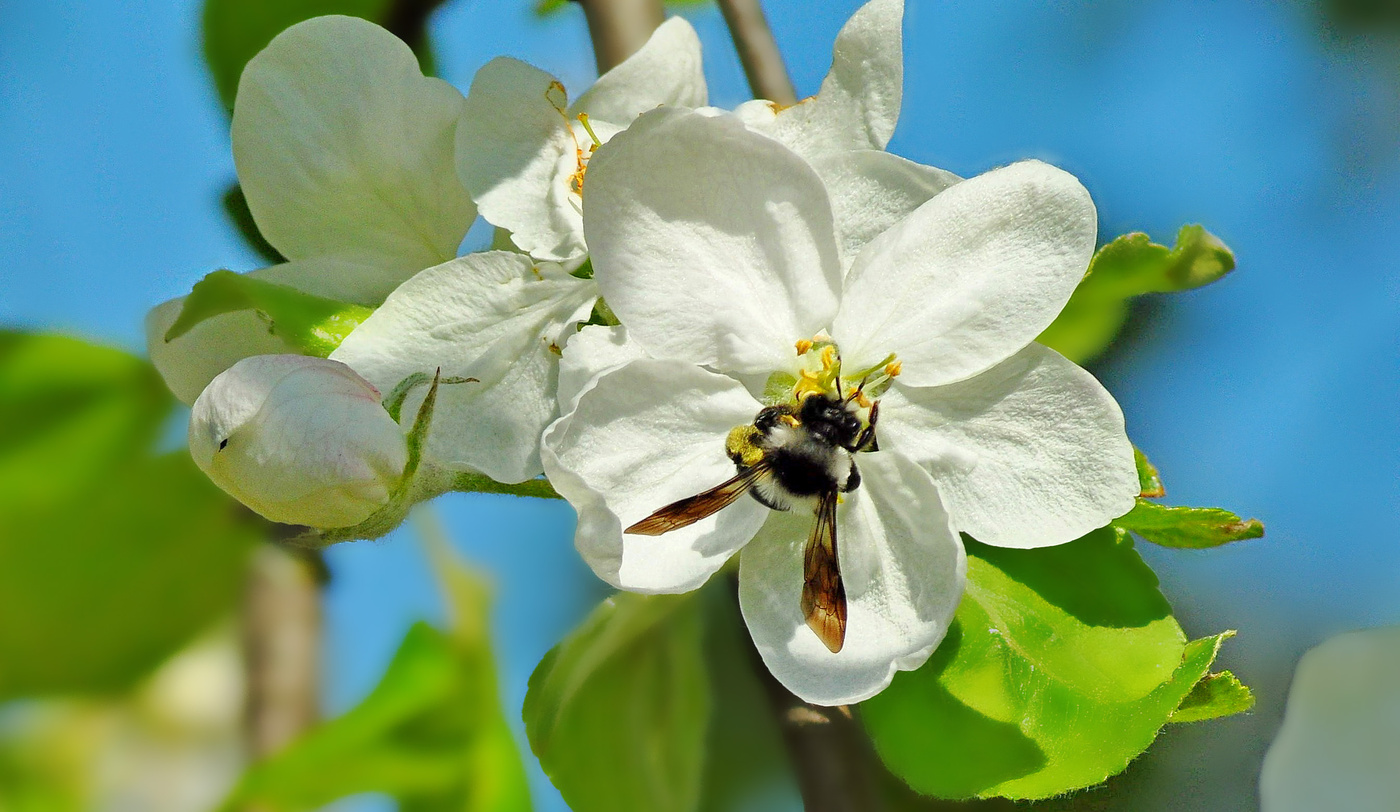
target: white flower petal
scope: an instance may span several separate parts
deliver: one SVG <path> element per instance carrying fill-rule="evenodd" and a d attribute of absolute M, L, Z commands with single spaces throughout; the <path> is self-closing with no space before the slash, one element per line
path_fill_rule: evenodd
<path fill-rule="evenodd" d="M 647 356 L 636 343 L 628 339 L 625 326 L 587 325 L 569 339 L 559 363 L 558 396 L 560 414 L 567 414 L 574 409 L 580 396 L 603 374 Z"/>
<path fill-rule="evenodd" d="M 366 254 L 387 263 L 385 275 L 360 296 L 343 295 L 339 298 L 380 298 L 411 273 L 453 257 L 477 211 L 454 173 L 454 132 L 464 103 L 459 92 L 443 81 L 422 76 L 415 56 L 403 42 L 376 25 L 356 18 L 332 16 L 311 19 L 285 30 L 248 63 L 241 77 L 232 125 L 233 150 L 241 184 L 261 233 L 287 258 L 300 259 L 322 255 Z"/>
<path fill-rule="evenodd" d="M 1306 653 L 1299 662 L 1290 691 L 1284 721 L 1265 758 L 1259 781 L 1262 812 L 1314 812 L 1318 810 L 1346 810 L 1350 812 L 1391 812 L 1400 798 L 1400 657 L 1400 626 L 1339 634 Z"/>
<path fill-rule="evenodd" d="M 803 156 L 812 159 L 831 152 L 862 149 L 884 149 L 894 131 L 901 108 L 903 72 L 902 30 L 904 0 L 872 0 L 854 14 L 839 33 L 834 46 L 832 66 L 817 95 L 777 112 L 771 134 Z"/>
<path fill-rule="evenodd" d="M 698 494 L 734 476 L 736 469 L 725 453 L 725 438 L 733 426 L 751 423 L 761 406 L 736 380 L 689 365 L 643 358 L 604 375 L 578 399 L 577 408 L 550 427 L 544 436 L 544 469 L 554 487 L 574 506 L 579 516 L 575 545 L 599 577 L 620 588 L 641 592 L 682 592 L 697 588 L 758 531 L 769 510 L 747 496 L 706 519 L 660 536 L 623 535 L 622 530 L 677 500 Z"/>
<path fill-rule="evenodd" d="M 574 103 L 571 113 L 585 113 L 592 119 L 624 127 L 640 114 L 661 105 L 695 108 L 705 106 L 708 98 L 701 57 L 701 43 L 693 28 L 682 18 L 673 16 L 656 29 L 641 49 L 601 76 L 596 83 Z"/>
<path fill-rule="evenodd" d="M 510 232 L 514 244 L 537 258 L 564 261 L 585 254 L 581 213 L 577 196 L 569 192 L 569 176 L 577 166 L 576 150 L 589 142 L 577 142 L 566 115 L 564 87 L 552 75 L 513 58 L 497 57 L 481 68 L 473 79 L 457 134 L 457 172 L 487 221 Z"/>
<path fill-rule="evenodd" d="M 272 521 L 324 528 L 357 525 L 386 503 L 407 462 L 406 438 L 381 405 L 379 392 L 344 365 L 331 360 L 293 355 L 270 355 L 244 359 L 216 378 L 197 399 L 190 414 L 189 443 L 192 458 L 213 481 L 243 503 Z"/>
<path fill-rule="evenodd" d="M 833 209 L 838 237 L 846 257 L 854 258 L 866 244 L 910 214 L 934 196 L 961 179 L 947 171 L 919 164 L 881 150 L 854 150 L 827 155 L 811 162 L 827 186 Z"/>
<path fill-rule="evenodd" d="M 932 473 L 957 528 L 990 545 L 1020 548 L 1049 546 L 1071 541 L 1129 511 L 1140 488 L 1121 410 L 1113 398 L 1093 376 L 1050 349 L 1034 343 L 1009 360 L 973 378 L 941 387 L 907 387 L 898 382 L 880 400 L 878 435 L 880 447 L 897 451 L 925 465 Z"/>
<path fill-rule="evenodd" d="M 1070 174 L 1034 160 L 991 171 L 952 186 L 867 245 L 852 265 L 832 331 L 850 368 L 874 364 L 893 351 L 903 363 L 902 383 L 917 386 L 934 386 L 970 377 L 1013 355 L 1032 341 L 1056 317 L 1083 276 L 1093 252 L 1096 235 L 1096 211 L 1086 189 Z"/>
<path fill-rule="evenodd" d="M 240 311 L 216 316 L 197 325 L 188 332 L 168 343 L 163 337 L 179 316 L 185 300 L 181 298 L 165 302 L 152 309 L 147 315 L 145 324 L 148 353 L 152 362 L 173 394 L 183 403 L 191 406 L 213 379 L 242 359 L 255 356 L 294 353 L 294 349 L 269 332 L 267 324 L 252 311 Z"/>
<path fill-rule="evenodd" d="M 858 454 L 862 483 L 838 508 L 838 555 L 849 608 L 844 648 L 833 655 L 807 626 L 801 609 L 803 550 L 815 520 L 810 512 L 774 513 L 741 556 L 739 593 L 742 611 L 755 644 L 771 672 L 792 692 L 808 702 L 824 705 L 848 704 L 869 698 L 887 686 L 897 670 L 914 670 L 928 658 L 948 629 L 964 588 L 966 564 L 963 548 L 943 508 L 933 481 L 918 465 L 890 451 Z"/>
<path fill-rule="evenodd" d="M 822 182 L 808 164 L 776 142 L 751 131 L 732 116 L 664 108 L 645 114 L 596 153 L 589 168 L 584 200 L 586 232 L 596 278 L 607 302 L 634 338 L 652 356 L 681 359 L 734 372 L 769 372 L 794 365 L 793 343 L 826 327 L 835 310 L 841 272 L 830 205 Z"/>
<path fill-rule="evenodd" d="M 558 347 L 569 325 L 585 317 L 597 295 L 593 284 L 549 267 L 537 268 L 528 256 L 506 252 L 486 252 L 461 257 L 419 273 L 394 292 L 375 313 L 349 335 L 331 357 L 346 363 L 386 393 L 415 373 L 433 374 L 439 368 L 444 377 L 473 377 L 478 381 L 440 385 L 427 453 L 443 466 L 475 469 L 503 482 L 519 482 L 541 473 L 537 447 L 541 432 L 555 415 L 554 387 Z M 426 394 L 427 386 L 416 389 L 405 402 L 401 419 L 408 423 Z"/>

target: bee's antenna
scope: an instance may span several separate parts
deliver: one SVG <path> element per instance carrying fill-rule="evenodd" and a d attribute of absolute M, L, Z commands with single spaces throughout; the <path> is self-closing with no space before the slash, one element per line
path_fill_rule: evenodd
<path fill-rule="evenodd" d="M 842 392 L 841 378 L 838 374 L 835 378 L 835 384 L 837 393 L 839 399 L 844 399 L 844 396 Z"/>

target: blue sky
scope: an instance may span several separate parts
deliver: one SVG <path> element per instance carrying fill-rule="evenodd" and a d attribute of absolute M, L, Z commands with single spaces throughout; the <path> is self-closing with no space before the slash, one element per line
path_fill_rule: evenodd
<path fill-rule="evenodd" d="M 1136 809 L 1177 808 L 1209 793 L 1218 808 L 1250 808 L 1257 764 L 1280 717 L 1292 664 L 1303 650 L 1336 631 L 1400 621 L 1400 229 L 1400 106 L 1394 49 L 1378 43 L 1324 38 L 1308 5 L 1247 2 L 1073 2 L 908 0 L 905 111 L 891 150 L 966 175 L 1023 157 L 1042 157 L 1077 173 L 1097 199 L 1104 236 L 1140 229 L 1167 241 L 1184 222 L 1203 222 L 1237 251 L 1240 270 L 1221 284 L 1163 301 L 1113 360 L 1097 370 L 1122 403 L 1135 441 L 1158 463 L 1173 503 L 1221 505 L 1266 521 L 1268 538 L 1206 553 L 1143 548 L 1190 633 L 1237 628 L 1223 661 L 1258 689 L 1261 705 L 1251 717 L 1171 730 L 1154 749 L 1152 765 L 1124 784 Z M 218 267 L 249 269 L 258 264 L 223 218 L 218 198 L 233 176 L 226 121 L 200 63 L 197 4 L 52 1 L 0 5 L 0 323 L 69 332 L 138 349 L 143 311 Z M 495 621 L 509 715 L 515 717 L 533 663 L 603 593 L 571 547 L 572 512 L 563 504 L 458 495 L 435 504 L 462 552 L 494 575 L 499 601 Z M 410 531 L 380 542 L 338 546 L 330 555 L 328 708 L 345 708 L 371 688 L 410 621 L 442 611 Z M 521 56 L 581 89 L 592 79 L 592 59 L 577 7 L 541 23 L 524 4 L 454 0 L 435 17 L 432 29 L 441 74 L 464 89 L 478 66 L 499 53 Z M 768 0 L 766 7 L 801 94 L 814 91 L 829 62 L 831 41 L 855 1 Z M 704 41 L 713 103 L 729 107 L 747 95 L 717 11 L 687 11 Z M 560 808 L 539 774 L 540 809 Z"/>

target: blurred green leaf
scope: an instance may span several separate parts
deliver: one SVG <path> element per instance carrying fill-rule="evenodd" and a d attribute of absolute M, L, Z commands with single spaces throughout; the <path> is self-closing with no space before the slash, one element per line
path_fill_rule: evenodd
<path fill-rule="evenodd" d="M 544 770 L 576 812 L 619 812 L 665 810 L 679 812 L 696 809 L 700 799 L 706 733 L 711 707 L 699 601 L 695 595 L 663 596 L 620 593 L 602 603 L 578 629 L 546 655 L 531 677 L 523 712 L 530 743 Z"/>
<path fill-rule="evenodd" d="M 355 709 L 318 727 L 270 759 L 251 768 L 224 807 L 239 810 L 252 803 L 277 812 L 315 808 L 345 796 L 363 792 L 382 792 L 397 798 L 401 812 L 527 812 L 531 808 L 522 759 L 502 713 L 489 637 L 490 595 L 486 582 L 453 554 L 434 521 L 423 515 L 417 519 L 448 606 L 449 630 L 446 634 L 422 623 L 412 627 L 376 689 Z"/>
<path fill-rule="evenodd" d="M 164 337 L 167 342 L 174 340 L 205 320 L 226 313 L 243 310 L 254 310 L 268 325 L 269 331 L 310 356 L 327 357 L 352 330 L 372 314 L 374 309 L 304 293 L 290 286 L 260 280 L 250 276 L 220 269 L 207 275 L 195 285 L 186 299 L 179 315 Z"/>
<path fill-rule="evenodd" d="M 1252 691 L 1244 685 L 1228 670 L 1207 675 L 1198 682 L 1169 719 L 1174 723 L 1186 723 L 1210 720 L 1251 710 L 1255 702 Z"/>
<path fill-rule="evenodd" d="M 382 24 L 394 0 L 206 0 L 203 15 L 203 45 L 205 58 L 220 98 L 226 108 L 232 111 L 240 77 L 246 63 L 271 41 L 280 32 L 294 24 L 320 15 L 337 14 L 359 17 Z"/>
<path fill-rule="evenodd" d="M 1184 291 L 1214 282 L 1234 269 L 1236 260 L 1229 248 L 1199 225 L 1186 225 L 1179 231 L 1175 247 L 1170 249 L 1152 242 L 1146 234 L 1132 233 L 1121 236 L 1099 249 L 1093 258 L 1085 276 L 1059 316 L 1036 340 L 1078 363 L 1084 363 L 1104 352 L 1128 318 L 1131 299 L 1144 294 Z"/>
<path fill-rule="evenodd" d="M 126 353 L 59 336 L 10 333 L 0 334 L 0 513 L 6 520 L 0 524 L 0 698 L 74 692 L 111 692 L 127 686 L 232 607 L 240 587 L 244 558 L 259 529 L 191 463 L 186 452 L 154 457 L 150 450 L 173 403 L 151 365 Z"/>
<path fill-rule="evenodd" d="M 252 767 L 223 807 L 232 810 L 254 805 L 279 812 L 317 808 L 343 796 L 364 792 L 384 792 L 399 798 L 402 810 L 492 812 L 530 809 L 518 756 L 501 722 L 493 668 L 482 645 L 470 645 L 420 622 L 410 630 L 379 685 L 359 706 L 309 732 L 272 758 Z"/>
<path fill-rule="evenodd" d="M 287 261 L 266 239 L 261 233 L 248 206 L 247 200 L 239 184 L 235 181 L 226 191 L 222 199 L 225 214 L 234 225 L 239 234 L 252 249 L 265 261 L 270 264 L 277 264 Z"/>
<path fill-rule="evenodd" d="M 755 670 L 765 668 L 750 639 L 737 602 L 736 582 L 729 577 L 714 577 L 702 592 L 705 615 L 705 649 L 712 696 L 712 713 L 708 731 L 699 810 L 703 812 L 727 812 L 738 809 L 756 809 L 760 800 L 783 794 L 794 797 L 798 792 L 774 709 Z"/>
<path fill-rule="evenodd" d="M 1264 535 L 1264 525 L 1257 519 L 1244 520 L 1232 512 L 1218 508 L 1202 508 L 1166 506 L 1139 498 L 1133 510 L 1113 522 L 1115 526 L 1131 531 L 1151 542 L 1166 547 L 1200 549 L 1209 548 L 1240 540 L 1259 538 Z"/>
<path fill-rule="evenodd" d="M 1157 588 L 1157 579 L 1135 551 L 1129 537 L 1106 527 L 1070 544 L 1033 550 L 999 549 L 968 540 L 968 587 L 949 635 L 924 668 L 898 674 L 889 689 L 862 704 L 863 719 L 886 766 L 920 793 L 947 798 L 1004 796 L 1019 799 L 1044 798 L 1100 782 L 1117 773 L 1146 748 L 1212 662 L 1220 637 L 1188 643 Z"/>

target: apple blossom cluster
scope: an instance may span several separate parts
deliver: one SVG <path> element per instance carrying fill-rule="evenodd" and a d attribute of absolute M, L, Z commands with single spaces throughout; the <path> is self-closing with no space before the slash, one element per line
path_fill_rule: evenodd
<path fill-rule="evenodd" d="M 1028 160 L 965 180 L 884 151 L 900 113 L 902 0 L 871 0 L 840 31 L 831 70 L 817 95 L 787 109 L 760 99 L 730 111 L 708 107 L 698 37 L 682 18 L 667 20 L 643 48 L 576 99 L 549 73 L 504 56 L 480 69 L 467 95 L 422 74 L 408 47 L 361 19 L 322 17 L 289 28 L 248 64 L 240 82 L 231 135 L 240 180 L 259 230 L 289 261 L 248 275 L 322 299 L 373 308 L 324 358 L 308 354 L 284 319 L 259 306 L 230 306 L 174 334 L 184 301 L 157 306 L 148 319 L 151 355 L 175 394 L 193 405 L 189 436 L 194 459 L 218 485 L 270 520 L 313 527 L 328 539 L 367 537 L 394 525 L 412 503 L 450 489 L 464 475 L 520 484 L 543 476 L 578 510 L 576 547 L 600 577 L 620 589 L 665 594 L 696 589 L 736 556 L 742 613 L 769 670 L 803 699 L 827 705 L 863 700 L 927 659 L 947 631 L 965 584 L 962 532 L 994 546 L 1029 548 L 1067 543 L 1131 510 L 1140 487 L 1120 408 L 1093 376 L 1034 340 L 1055 318 L 1084 274 L 1096 244 L 1096 209 L 1081 183 L 1056 167 Z M 497 250 L 455 255 L 477 213 L 498 230 Z M 806 403 L 831 407 L 820 427 Z"/>

